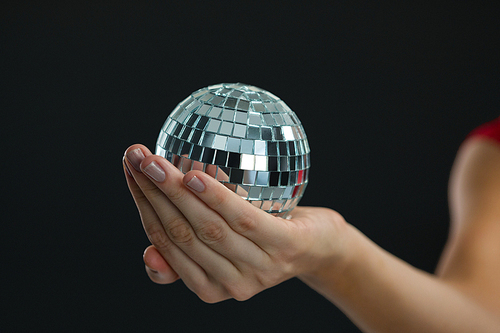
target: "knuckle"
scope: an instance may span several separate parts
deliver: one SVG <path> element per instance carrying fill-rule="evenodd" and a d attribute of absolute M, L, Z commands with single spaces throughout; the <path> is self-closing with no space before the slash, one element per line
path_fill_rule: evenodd
<path fill-rule="evenodd" d="M 183 218 L 178 218 L 168 223 L 167 227 L 167 231 L 173 243 L 182 244 L 188 245 L 192 243 L 194 239 L 194 236 L 190 226 Z"/>
<path fill-rule="evenodd" d="M 214 210 L 219 211 L 219 209 L 226 205 L 228 201 L 228 195 L 227 190 L 222 187 L 222 190 L 218 191 L 214 191 L 214 195 L 212 196 L 212 200 L 211 205 Z"/>
<path fill-rule="evenodd" d="M 152 182 L 148 182 L 140 185 L 141 189 L 146 197 L 149 199 L 153 199 L 158 197 L 164 195 L 162 191 L 153 183 Z"/>
<path fill-rule="evenodd" d="M 171 245 L 171 243 L 168 237 L 165 233 L 164 230 L 153 230 L 147 234 L 150 241 L 155 247 L 161 251 L 162 250 L 168 249 Z"/>
<path fill-rule="evenodd" d="M 234 299 L 238 301 L 245 301 L 249 299 L 257 293 L 249 289 L 242 286 L 240 286 L 232 284 L 225 287 L 229 295 Z"/>
<path fill-rule="evenodd" d="M 198 236 L 203 242 L 208 244 L 221 243 L 226 239 L 227 235 L 226 231 L 219 225 L 212 222 L 208 222 L 202 227 L 201 227 L 196 231 Z"/>
<path fill-rule="evenodd" d="M 179 203 L 185 200 L 185 198 L 186 192 L 181 188 L 171 188 L 167 193 L 168 198 L 173 202 L 175 203 Z"/>
<path fill-rule="evenodd" d="M 205 286 L 207 287 L 202 287 L 198 288 L 194 291 L 199 298 L 204 302 L 206 303 L 213 304 L 219 302 L 220 302 L 226 299 L 227 298 L 220 294 L 222 293 L 215 291 L 212 286 Z"/>
<path fill-rule="evenodd" d="M 246 233 L 255 229 L 256 225 L 255 217 L 247 212 L 248 211 L 240 211 L 238 215 L 237 215 L 233 224 L 236 229 L 237 227 L 237 232 L 242 234 Z"/>

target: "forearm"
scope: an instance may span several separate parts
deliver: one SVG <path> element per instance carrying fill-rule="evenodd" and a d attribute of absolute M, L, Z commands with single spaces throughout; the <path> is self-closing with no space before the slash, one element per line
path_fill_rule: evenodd
<path fill-rule="evenodd" d="M 342 274 L 338 274 L 338 267 L 331 270 L 325 269 L 314 274 L 300 277 L 303 281 L 335 304 L 359 327 L 366 332 L 424 332 L 428 333 L 447 332 L 461 333 L 470 332 L 500 332 L 500 320 L 465 296 L 433 275 L 420 271 L 388 253 L 372 242 L 352 226 L 349 230 L 349 248 L 353 249 L 345 266 L 340 268 Z"/>

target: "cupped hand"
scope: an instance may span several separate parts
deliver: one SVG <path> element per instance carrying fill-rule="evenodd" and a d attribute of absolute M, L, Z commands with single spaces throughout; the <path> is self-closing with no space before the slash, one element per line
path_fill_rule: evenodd
<path fill-rule="evenodd" d="M 197 169 L 184 174 L 162 157 L 154 155 L 143 145 L 133 145 L 127 149 L 123 161 L 128 185 L 138 208 L 145 231 L 152 244 L 143 254 L 148 276 L 156 283 L 172 283 L 179 278 L 204 301 L 211 303 L 231 298 L 245 300 L 262 291 L 295 276 L 303 274 L 310 275 L 335 266 L 345 258 L 345 243 L 346 223 L 338 213 L 326 208 L 298 207 L 293 210 L 291 220 L 275 217 L 253 206 L 209 175 Z"/>

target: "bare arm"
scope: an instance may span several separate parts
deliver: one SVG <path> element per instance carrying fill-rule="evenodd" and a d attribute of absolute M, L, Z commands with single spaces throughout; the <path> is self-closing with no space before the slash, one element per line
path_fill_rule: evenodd
<path fill-rule="evenodd" d="M 452 225 L 449 240 L 440 262 L 437 273 L 442 279 L 465 293 L 493 311 L 500 316 L 500 145 L 487 139 L 477 138 L 472 138 L 461 147 L 451 174 L 449 194 Z"/>
<path fill-rule="evenodd" d="M 355 250 L 350 263 L 337 280 L 329 280 L 329 272 L 322 276 L 303 276 L 303 280 L 340 307 L 356 324 L 367 332 L 500 332 L 500 145 L 485 140 L 471 139 L 464 145 L 457 156 L 450 182 L 450 200 L 452 225 L 449 242 L 441 260 L 437 275 L 432 275 L 418 270 L 384 251 L 356 231 L 351 239 L 354 243 L 349 247 Z"/>

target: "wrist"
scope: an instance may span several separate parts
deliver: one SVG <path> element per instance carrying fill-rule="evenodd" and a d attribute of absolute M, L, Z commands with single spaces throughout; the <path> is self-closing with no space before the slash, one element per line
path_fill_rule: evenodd
<path fill-rule="evenodd" d="M 311 287 L 321 293 L 323 289 L 327 288 L 329 289 L 334 288 L 339 291 L 345 287 L 348 282 L 351 271 L 356 270 L 356 266 L 359 266 L 362 259 L 362 254 L 360 250 L 364 237 L 355 227 L 345 221 L 342 230 L 341 236 L 335 240 L 337 250 L 326 255 L 316 269 L 300 274 L 298 278 Z M 329 290 L 328 295 L 335 291 Z"/>

